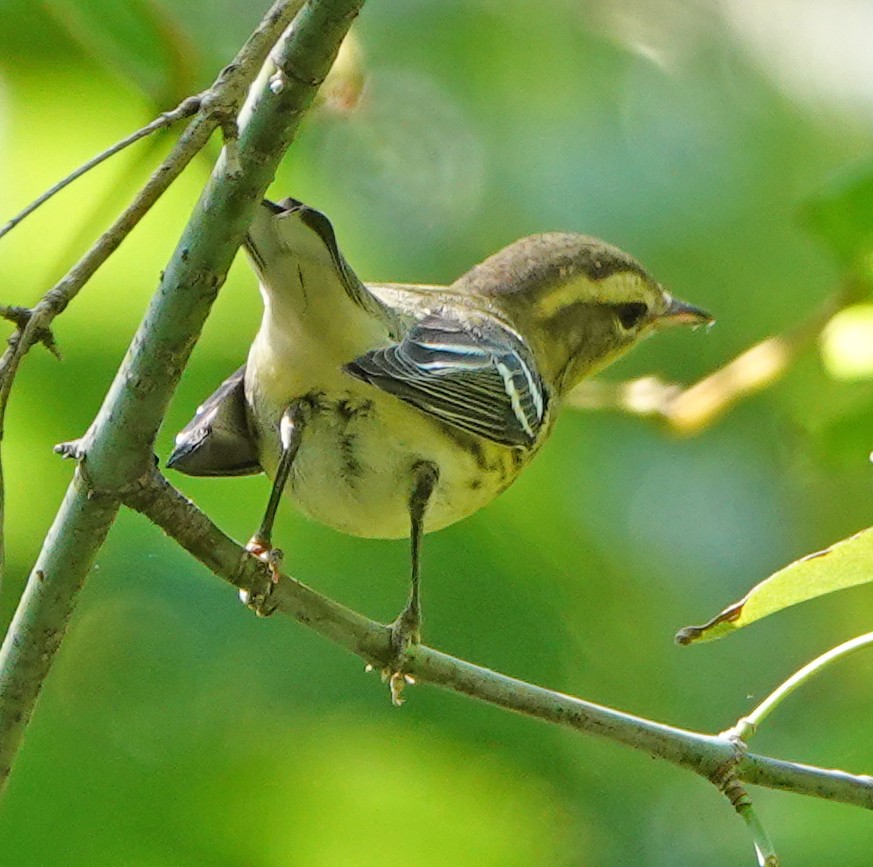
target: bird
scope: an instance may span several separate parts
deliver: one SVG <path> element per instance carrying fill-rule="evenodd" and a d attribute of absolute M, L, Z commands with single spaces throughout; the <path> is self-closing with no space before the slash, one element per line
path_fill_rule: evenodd
<path fill-rule="evenodd" d="M 271 530 L 280 500 L 287 495 L 302 513 L 341 532 L 365 538 L 410 538 L 410 590 L 406 605 L 390 627 L 397 660 L 421 639 L 420 579 L 422 535 L 455 523 L 487 505 L 516 479 L 549 437 L 565 397 L 579 381 L 602 370 L 650 334 L 671 326 L 712 324 L 710 314 L 671 295 L 630 255 L 604 241 L 578 233 L 552 232 L 525 237 L 498 251 L 447 286 L 361 282 L 340 251 L 332 224 L 323 213 L 293 198 L 277 203 L 263 200 L 242 244 L 258 277 L 265 312 L 245 363 L 206 400 L 178 436 L 167 466 L 192 476 L 234 476 L 264 472 L 274 481 L 265 516 L 247 548 L 276 566 Z"/>

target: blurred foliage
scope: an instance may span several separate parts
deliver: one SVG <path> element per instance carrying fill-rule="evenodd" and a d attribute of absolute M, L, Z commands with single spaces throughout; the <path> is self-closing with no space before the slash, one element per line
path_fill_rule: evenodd
<path fill-rule="evenodd" d="M 331 215 L 348 258 L 364 279 L 442 282 L 524 233 L 560 228 L 600 235 L 632 252 L 677 294 L 716 312 L 719 324 L 710 334 L 674 334 L 645 345 L 607 375 L 612 379 L 651 373 L 688 383 L 818 307 L 871 244 L 870 172 L 846 188 L 828 179 L 868 162 L 873 144 L 873 57 L 861 39 L 871 3 L 626 0 L 523 2 L 407 0 L 368 4 L 356 27 L 366 84 L 355 105 L 324 105 L 311 115 L 276 179 L 275 196 L 295 195 Z M 229 591 L 138 517 L 124 514 L 99 559 L 46 688 L 2 807 L 0 861 L 5 865 L 368 865 L 398 859 L 417 865 L 679 865 L 750 863 L 744 826 L 709 784 L 619 747 L 512 716 L 427 688 L 413 689 L 402 712 L 390 707 L 384 689 L 350 657 L 289 622 L 252 618 Z M 870 524 L 873 381 L 835 381 L 811 350 L 776 387 L 735 408 L 718 426 L 691 440 L 672 440 L 651 423 L 610 414 L 567 414 L 541 457 L 517 484 L 484 513 L 427 539 L 425 554 L 426 637 L 435 646 L 527 679 L 677 725 L 723 730 L 803 661 L 870 625 L 871 589 L 856 589 L 789 611 L 719 644 L 683 651 L 671 643 L 676 628 L 718 609 L 776 567 Z M 266 4 L 180 0 L 6 0 L 0 38 L 0 199 L 8 216 L 91 155 L 210 80 L 247 34 Z M 206 158 L 191 168 L 57 323 L 63 364 L 37 347 L 25 363 L 10 405 L 3 456 L 9 496 L 9 574 L 0 602 L 7 619 L 71 474 L 50 446 L 81 434 L 95 414 L 209 168 Z M 147 144 L 80 181 L 1 242 L 2 302 L 31 304 L 82 250 L 81 226 L 135 188 L 157 155 Z M 755 749 L 803 761 L 869 772 L 873 753 L 868 731 L 873 659 L 863 654 L 806 687 L 756 736 Z M 276 529 L 291 571 L 326 593 L 375 617 L 392 617 L 405 597 L 406 545 L 351 540 L 287 511 Z M 869 865 L 870 819 L 862 811 L 758 790 L 755 798 L 785 863 Z M 162 457 L 199 400 L 243 360 L 261 310 L 253 278 L 241 264 L 222 293 L 158 440 Z M 265 479 L 175 480 L 232 535 L 249 537 L 268 493 Z M 817 202 L 819 244 L 795 219 L 808 200 Z"/>
<path fill-rule="evenodd" d="M 832 318 L 822 333 L 822 358 L 826 369 L 832 377 L 845 380 L 866 379 L 873 377 L 873 304 L 858 304 L 845 308 Z"/>
<path fill-rule="evenodd" d="M 819 192 L 804 203 L 801 213 L 802 218 L 811 231 L 819 236 L 838 259 L 849 269 L 858 269 L 860 275 L 869 285 L 873 277 L 873 194 L 873 164 L 867 163 L 860 167 L 854 166 L 823 186 Z"/>

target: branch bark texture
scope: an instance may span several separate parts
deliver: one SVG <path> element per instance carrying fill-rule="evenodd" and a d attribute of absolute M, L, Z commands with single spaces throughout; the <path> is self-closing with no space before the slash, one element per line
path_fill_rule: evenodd
<path fill-rule="evenodd" d="M 42 550 L 0 652 L 0 782 L 6 779 L 75 602 L 75 598 L 114 519 L 124 492 L 152 469 L 154 438 L 176 385 L 255 210 L 318 87 L 329 71 L 340 45 L 363 0 L 309 0 L 272 54 L 287 82 L 276 92 L 266 87 L 255 97 L 234 156 L 243 171 L 229 171 L 221 158 L 192 215 L 130 349 L 98 415 L 77 449 L 81 463 Z M 279 0 L 268 12 L 257 32 L 223 75 L 232 76 L 242 94 L 253 81 L 272 46 L 287 27 L 299 3 L 295 0 Z"/>

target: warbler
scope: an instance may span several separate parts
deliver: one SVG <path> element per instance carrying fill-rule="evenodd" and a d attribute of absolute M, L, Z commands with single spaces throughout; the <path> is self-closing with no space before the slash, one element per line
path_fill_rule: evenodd
<path fill-rule="evenodd" d="M 579 234 L 551 233 L 524 237 L 477 265 L 449 286 L 361 283 L 340 252 L 330 221 L 318 211 L 290 198 L 280 204 L 264 201 L 243 244 L 260 281 L 265 313 L 245 364 L 218 388 L 179 435 L 167 465 L 190 475 L 227 476 L 264 472 L 275 481 L 265 516 L 249 547 L 262 555 L 272 550 L 272 523 L 282 494 L 287 494 L 304 514 L 345 533 L 372 538 L 411 538 L 411 592 L 406 606 L 392 625 L 398 652 L 419 639 L 421 617 L 419 588 L 421 535 L 451 524 L 481 509 L 512 483 L 550 435 L 563 398 L 581 379 L 604 368 L 649 334 L 667 326 L 711 323 L 709 314 L 671 296 L 631 256 L 602 241 Z"/>

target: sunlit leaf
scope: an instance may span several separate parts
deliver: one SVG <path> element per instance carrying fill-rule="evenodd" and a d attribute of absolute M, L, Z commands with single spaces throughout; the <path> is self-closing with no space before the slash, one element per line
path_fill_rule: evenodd
<path fill-rule="evenodd" d="M 778 571 L 757 585 L 742 599 L 726 608 L 704 625 L 685 627 L 677 633 L 676 640 L 681 644 L 711 640 L 724 636 L 768 615 L 797 604 L 831 592 L 873 581 L 873 528 L 868 528 L 823 550 L 808 555 Z"/>
<path fill-rule="evenodd" d="M 821 337 L 821 349 L 824 365 L 830 375 L 836 379 L 847 380 L 867 379 L 873 377 L 873 304 L 862 304 L 849 307 L 842 310 L 833 317 L 823 331 Z"/>
<path fill-rule="evenodd" d="M 806 227 L 821 239 L 844 265 L 863 270 L 867 279 L 871 279 L 869 258 L 873 252 L 873 164 L 868 163 L 836 179 L 818 194 L 805 203 L 801 211 L 801 218 Z"/>

